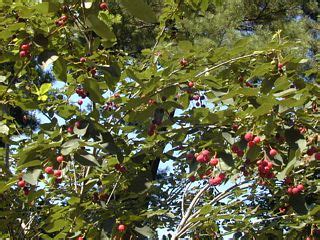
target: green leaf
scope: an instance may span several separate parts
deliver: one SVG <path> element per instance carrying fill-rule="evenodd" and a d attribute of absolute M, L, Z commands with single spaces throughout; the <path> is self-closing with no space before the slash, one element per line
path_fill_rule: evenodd
<path fill-rule="evenodd" d="M 156 23 L 157 21 L 157 19 L 154 12 L 153 11 L 150 6 L 149 6 L 142 0 L 133 0 L 135 1 L 129 0 L 120 0 L 120 1 L 124 8 L 125 7 L 128 12 L 129 12 L 134 16 L 146 22 L 152 23 Z"/>
<path fill-rule="evenodd" d="M 84 128 L 82 128 L 80 129 L 75 126 L 74 129 L 74 133 L 78 135 L 79 136 L 84 136 L 86 134 L 89 124 Z"/>
<path fill-rule="evenodd" d="M 41 166 L 41 161 L 37 160 L 33 160 L 35 161 L 28 162 L 17 167 L 17 170 L 21 170 L 29 167 L 40 166 Z"/>
<path fill-rule="evenodd" d="M 296 212 L 300 215 L 303 215 L 308 214 L 308 210 L 306 204 L 304 196 L 301 194 L 297 194 L 299 195 L 294 195 L 290 197 L 289 202 L 290 205 L 294 210 Z"/>
<path fill-rule="evenodd" d="M 79 148 L 80 144 L 79 145 L 80 140 L 78 139 L 73 139 L 71 140 L 70 140 L 64 143 L 61 147 L 62 147 L 61 152 L 62 155 L 68 155 L 73 152 L 77 149 Z"/>
<path fill-rule="evenodd" d="M 88 78 L 84 80 L 84 88 L 89 92 L 89 96 L 92 101 L 102 104 L 104 103 L 104 99 L 101 93 L 99 85 L 96 79 Z"/>
<path fill-rule="evenodd" d="M 235 141 L 231 134 L 226 132 L 223 132 L 222 135 L 225 140 L 230 144 L 232 144 L 230 145 L 234 144 Z"/>
<path fill-rule="evenodd" d="M 50 89 L 52 86 L 52 84 L 50 83 L 46 83 L 42 84 L 40 88 L 39 93 L 42 95 L 46 94 Z"/>
<path fill-rule="evenodd" d="M 283 180 L 291 171 L 293 169 L 296 162 L 297 161 L 295 157 L 294 159 L 290 161 L 287 165 L 284 170 L 277 174 L 277 179 L 279 180 Z"/>
<path fill-rule="evenodd" d="M 115 41 L 115 37 L 116 38 L 114 34 L 110 29 L 104 22 L 100 20 L 96 14 L 89 14 L 86 19 L 86 22 L 89 27 L 93 29 L 94 32 L 102 38 L 107 40 L 114 41 Z"/>
<path fill-rule="evenodd" d="M 24 180 L 30 184 L 32 185 L 36 185 L 39 177 L 41 173 L 42 170 L 40 169 L 36 169 L 31 172 L 26 172 L 28 173 L 23 174 L 23 180 Z"/>
<path fill-rule="evenodd" d="M 145 226 L 141 228 L 137 227 L 135 227 L 134 230 L 144 236 L 148 237 L 152 238 L 151 237 L 155 236 L 155 231 L 149 227 L 147 226 Z"/>
<path fill-rule="evenodd" d="M 100 165 L 94 156 L 90 154 L 84 150 L 80 150 L 74 154 L 75 161 L 79 162 L 81 165 L 88 166 L 100 166 Z"/>
<path fill-rule="evenodd" d="M 54 62 L 53 67 L 53 71 L 59 81 L 60 80 L 66 82 L 67 80 L 67 64 L 65 60 L 61 57 L 60 57 Z"/>
<path fill-rule="evenodd" d="M 205 215 L 211 212 L 212 210 L 212 206 L 210 205 L 204 205 L 200 210 L 199 214 L 201 215 Z"/>

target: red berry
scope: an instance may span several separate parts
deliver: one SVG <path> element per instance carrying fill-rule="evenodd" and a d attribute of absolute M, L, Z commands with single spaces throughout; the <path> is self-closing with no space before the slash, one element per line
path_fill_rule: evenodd
<path fill-rule="evenodd" d="M 194 158 L 194 154 L 190 152 L 189 153 L 188 152 L 186 156 L 187 160 L 192 160 Z"/>
<path fill-rule="evenodd" d="M 54 172 L 53 167 L 50 166 L 45 168 L 45 172 L 48 174 L 53 174 Z"/>
<path fill-rule="evenodd" d="M 61 163 L 62 162 L 64 161 L 64 157 L 61 155 L 56 158 L 57 162 Z"/>
<path fill-rule="evenodd" d="M 233 131 L 237 131 L 239 128 L 240 127 L 236 124 L 233 124 L 232 127 Z"/>
<path fill-rule="evenodd" d="M 300 192 L 298 188 L 297 187 L 293 187 L 295 188 L 292 188 L 292 194 L 295 195 L 296 195 Z"/>
<path fill-rule="evenodd" d="M 253 141 L 249 141 L 247 144 L 248 147 L 251 148 L 255 146 L 255 142 Z"/>
<path fill-rule="evenodd" d="M 295 187 L 298 188 L 300 192 L 304 190 L 304 185 L 302 184 L 300 184 Z"/>
<path fill-rule="evenodd" d="M 19 56 L 22 58 L 26 57 L 28 54 L 28 52 L 23 50 L 19 52 Z"/>
<path fill-rule="evenodd" d="M 78 237 L 77 240 L 83 240 L 85 238 L 81 237 Z"/>
<path fill-rule="evenodd" d="M 213 186 L 217 186 L 217 185 L 221 184 L 221 179 L 216 177 L 217 178 L 210 178 L 209 181 L 209 185 Z"/>
<path fill-rule="evenodd" d="M 187 62 L 189 61 L 184 58 L 183 57 L 180 61 L 180 65 L 183 67 L 189 66 L 188 65 L 189 63 Z"/>
<path fill-rule="evenodd" d="M 53 175 L 58 178 L 61 177 L 62 173 L 62 171 L 60 170 L 54 170 L 54 171 Z"/>
<path fill-rule="evenodd" d="M 293 188 L 291 187 L 290 186 L 287 190 L 287 193 L 290 195 L 294 194 L 292 192 Z"/>
<path fill-rule="evenodd" d="M 260 137 L 256 136 L 257 137 L 254 137 L 253 141 L 255 144 L 259 144 L 261 140 Z"/>
<path fill-rule="evenodd" d="M 20 188 L 24 188 L 26 186 L 26 182 L 24 180 L 20 180 L 19 182 L 18 180 L 18 185 Z"/>
<path fill-rule="evenodd" d="M 69 128 L 68 126 L 67 132 L 72 134 L 73 132 L 73 127 L 71 125 Z"/>
<path fill-rule="evenodd" d="M 124 232 L 126 230 L 126 226 L 124 224 L 120 224 L 118 227 L 118 231 L 120 232 Z"/>
<path fill-rule="evenodd" d="M 221 181 L 225 179 L 226 176 L 225 173 L 220 173 L 217 178 L 221 179 Z"/>
<path fill-rule="evenodd" d="M 62 15 L 59 19 L 59 20 L 64 21 L 64 22 L 68 20 L 68 17 L 66 15 Z"/>
<path fill-rule="evenodd" d="M 74 125 L 75 127 L 80 128 L 81 124 L 81 122 L 80 121 L 76 121 Z"/>
<path fill-rule="evenodd" d="M 86 58 L 85 57 L 81 57 L 80 60 L 81 64 L 82 63 L 86 62 Z"/>
<path fill-rule="evenodd" d="M 216 166 L 219 162 L 219 159 L 217 158 L 212 158 L 209 163 L 211 167 L 212 166 Z"/>
<path fill-rule="evenodd" d="M 106 2 L 102 2 L 102 4 L 101 2 L 99 6 L 101 10 L 107 10 L 108 8 L 108 4 Z"/>
<path fill-rule="evenodd" d="M 319 152 L 315 154 L 315 158 L 316 160 L 320 160 L 320 152 Z"/>
<path fill-rule="evenodd" d="M 30 45 L 28 44 L 24 44 L 20 46 L 20 49 L 27 52 L 30 50 Z"/>
<path fill-rule="evenodd" d="M 247 132 L 249 133 L 246 133 L 244 137 L 246 141 L 249 141 L 247 142 L 252 141 L 253 137 L 253 134 L 251 132 Z"/>
<path fill-rule="evenodd" d="M 55 22 L 57 24 L 55 25 L 62 26 L 66 23 L 62 20 L 58 20 Z"/>
<path fill-rule="evenodd" d="M 205 161 L 204 155 L 203 154 L 199 154 L 196 158 L 196 161 L 200 163 L 204 163 Z"/>
<path fill-rule="evenodd" d="M 195 95 L 191 98 L 193 98 L 193 100 L 197 101 L 201 98 L 200 97 L 199 95 Z"/>
<path fill-rule="evenodd" d="M 240 149 L 237 151 L 237 156 L 239 157 L 243 157 L 244 153 L 244 151 Z"/>
<path fill-rule="evenodd" d="M 272 148 L 269 152 L 270 156 L 274 157 L 275 156 L 278 154 L 277 150 L 273 149 Z"/>
<path fill-rule="evenodd" d="M 196 181 L 196 177 L 193 175 L 189 177 L 189 180 L 192 182 Z"/>
<path fill-rule="evenodd" d="M 188 82 L 188 87 L 192 88 L 193 86 L 194 88 L 194 83 L 192 82 Z"/>
<path fill-rule="evenodd" d="M 284 180 L 284 182 L 287 186 L 288 185 L 292 183 L 292 179 L 290 177 L 286 177 Z"/>
<path fill-rule="evenodd" d="M 94 76 L 96 75 L 96 69 L 94 68 L 90 70 L 91 75 Z"/>
<path fill-rule="evenodd" d="M 210 151 L 208 150 L 204 150 L 200 153 L 203 154 L 205 156 L 210 156 Z"/>
<path fill-rule="evenodd" d="M 83 100 L 81 99 L 80 100 L 79 98 L 78 103 L 80 106 L 83 104 Z"/>
<path fill-rule="evenodd" d="M 278 63 L 278 69 L 281 70 L 282 70 L 283 66 L 283 64 L 282 63 Z"/>
<path fill-rule="evenodd" d="M 55 178 L 55 183 L 58 184 L 62 182 L 62 178 Z"/>
<path fill-rule="evenodd" d="M 237 145 L 233 145 L 231 149 L 232 151 L 232 152 L 236 153 L 240 150 L 238 146 Z"/>
<path fill-rule="evenodd" d="M 29 188 L 25 187 L 24 186 L 23 191 L 25 196 L 29 195 L 30 191 Z"/>

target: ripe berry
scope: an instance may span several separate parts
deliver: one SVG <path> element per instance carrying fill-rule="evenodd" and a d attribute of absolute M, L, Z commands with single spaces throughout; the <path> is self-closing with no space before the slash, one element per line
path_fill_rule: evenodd
<path fill-rule="evenodd" d="M 59 19 L 59 20 L 64 21 L 64 22 L 68 20 L 68 17 L 66 15 L 62 15 Z"/>
<path fill-rule="evenodd" d="M 200 98 L 200 96 L 198 95 L 194 95 L 192 98 L 193 100 L 198 101 Z"/>
<path fill-rule="evenodd" d="M 282 63 L 278 63 L 278 70 L 281 71 L 283 67 L 283 64 Z"/>
<path fill-rule="evenodd" d="M 81 126 L 81 122 L 80 121 L 76 121 L 74 125 L 75 127 L 80 128 Z"/>
<path fill-rule="evenodd" d="M 187 62 L 189 61 L 184 58 L 183 57 L 180 61 L 180 65 L 183 67 L 189 66 L 188 65 L 189 63 Z"/>
<path fill-rule="evenodd" d="M 192 160 L 194 158 L 194 154 L 191 152 L 189 152 L 189 154 L 188 152 L 186 156 L 187 160 Z"/>
<path fill-rule="evenodd" d="M 81 64 L 82 63 L 86 62 L 86 58 L 85 57 L 81 57 L 80 60 Z"/>
<path fill-rule="evenodd" d="M 56 158 L 57 162 L 61 163 L 62 162 L 64 161 L 64 157 L 61 155 Z"/>
<path fill-rule="evenodd" d="M 204 157 L 204 155 L 203 154 L 199 154 L 196 158 L 196 161 L 200 163 L 204 163 L 205 162 Z"/>
<path fill-rule="evenodd" d="M 26 57 L 28 54 L 28 52 L 23 50 L 19 52 L 19 56 L 22 58 Z"/>
<path fill-rule="evenodd" d="M 300 192 L 304 190 L 304 185 L 302 184 L 300 184 L 296 186 L 296 189 L 297 187 Z"/>
<path fill-rule="evenodd" d="M 190 81 L 189 83 L 188 81 L 188 87 L 192 88 L 193 86 L 194 88 L 194 83 Z"/>
<path fill-rule="evenodd" d="M 241 149 L 239 149 L 236 153 L 238 157 L 243 157 L 244 153 L 245 152 Z"/>
<path fill-rule="evenodd" d="M 45 172 L 48 174 L 53 174 L 54 172 L 53 167 L 50 166 L 45 168 Z"/>
<path fill-rule="evenodd" d="M 29 188 L 25 187 L 24 186 L 23 191 L 25 196 L 29 195 L 30 191 Z"/>
<path fill-rule="evenodd" d="M 94 68 L 90 70 L 91 75 L 94 76 L 96 75 L 96 69 Z"/>
<path fill-rule="evenodd" d="M 316 160 L 320 160 L 320 152 L 319 152 L 315 154 L 315 158 Z"/>
<path fill-rule="evenodd" d="M 73 132 L 73 128 L 74 127 L 70 126 L 67 128 L 67 132 L 72 134 Z"/>
<path fill-rule="evenodd" d="M 251 148 L 254 146 L 255 146 L 255 142 L 253 141 L 249 141 L 247 144 L 248 147 Z"/>
<path fill-rule="evenodd" d="M 256 136 L 257 137 L 254 137 L 253 141 L 255 144 L 259 144 L 261 140 L 260 137 Z"/>
<path fill-rule="evenodd" d="M 58 178 L 61 177 L 62 173 L 62 171 L 60 170 L 54 170 L 54 171 L 53 175 Z"/>
<path fill-rule="evenodd" d="M 220 173 L 218 176 L 219 179 L 221 179 L 221 181 L 225 179 L 226 176 L 225 173 Z"/>
<path fill-rule="evenodd" d="M 232 127 L 233 131 L 237 131 L 239 128 L 240 127 L 236 124 L 233 124 Z"/>
<path fill-rule="evenodd" d="M 211 167 L 212 165 L 213 167 L 217 165 L 219 163 L 219 159 L 217 158 L 212 158 L 209 163 Z"/>
<path fill-rule="evenodd" d="M 192 182 L 196 181 L 196 177 L 193 175 L 189 177 L 189 180 Z"/>
<path fill-rule="evenodd" d="M 83 104 L 83 100 L 81 99 L 80 100 L 79 98 L 78 103 L 80 106 Z"/>
<path fill-rule="evenodd" d="M 66 23 L 62 20 L 58 20 L 54 22 L 57 24 L 55 25 L 60 26 L 62 26 Z"/>
<path fill-rule="evenodd" d="M 18 185 L 20 188 L 24 188 L 26 186 L 26 182 L 24 180 L 20 180 L 19 182 L 18 180 Z"/>
<path fill-rule="evenodd" d="M 274 149 L 271 149 L 269 152 L 270 156 L 274 157 L 275 156 L 279 153 Z"/>
<path fill-rule="evenodd" d="M 102 2 L 102 4 L 101 2 L 99 6 L 101 10 L 107 10 L 108 8 L 108 6 L 106 2 Z"/>
<path fill-rule="evenodd" d="M 300 192 L 298 188 L 297 187 L 293 187 L 295 188 L 292 188 L 292 194 L 295 195 L 296 195 Z"/>
<path fill-rule="evenodd" d="M 292 191 L 293 189 L 294 188 L 290 187 L 287 189 L 287 193 L 290 195 L 292 195 Z"/>
<path fill-rule="evenodd" d="M 78 237 L 77 240 L 83 240 L 85 238 L 81 237 Z"/>
<path fill-rule="evenodd" d="M 253 138 L 253 134 L 250 132 L 249 132 L 245 134 L 244 139 L 249 142 L 250 140 L 251 142 Z"/>
<path fill-rule="evenodd" d="M 20 49 L 24 51 L 28 51 L 27 52 L 30 50 L 30 45 L 28 44 L 24 44 L 20 46 Z"/>
<path fill-rule="evenodd" d="M 214 178 L 210 178 L 209 181 L 209 185 L 213 186 L 217 186 L 217 185 L 221 184 L 221 179 L 216 177 Z"/>
<path fill-rule="evenodd" d="M 126 226 L 124 224 L 120 224 L 118 227 L 118 231 L 120 232 L 124 232 L 126 230 Z"/>

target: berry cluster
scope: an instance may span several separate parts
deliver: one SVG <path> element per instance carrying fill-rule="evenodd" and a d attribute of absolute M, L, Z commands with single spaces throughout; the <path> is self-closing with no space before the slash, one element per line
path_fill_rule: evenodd
<path fill-rule="evenodd" d="M 297 186 L 289 187 L 287 190 L 288 195 L 296 195 L 303 191 L 304 189 L 304 185 L 302 184 L 298 184 Z"/>
<path fill-rule="evenodd" d="M 110 101 L 106 103 L 104 107 L 104 110 L 109 111 L 116 110 L 118 107 L 118 105 L 113 102 Z"/>
<path fill-rule="evenodd" d="M 209 185 L 214 186 L 220 185 L 225 178 L 225 174 L 224 173 L 220 173 L 220 174 L 213 178 L 210 178 L 209 181 Z"/>
<path fill-rule="evenodd" d="M 88 92 L 81 87 L 79 87 L 76 89 L 76 93 L 79 94 L 77 95 L 84 99 L 88 96 Z"/>
<path fill-rule="evenodd" d="M 259 136 L 255 136 L 250 132 L 249 132 L 245 134 L 244 139 L 248 142 L 247 145 L 250 149 L 251 148 L 256 145 L 260 143 L 261 141 L 260 137 Z"/>
<path fill-rule="evenodd" d="M 62 15 L 60 18 L 55 21 L 55 24 L 60 27 L 60 26 L 64 26 L 66 23 L 68 19 L 69 18 L 65 15 Z"/>
<path fill-rule="evenodd" d="M 273 172 L 271 171 L 273 167 L 273 166 L 272 162 L 267 159 L 263 159 L 265 160 L 260 160 L 257 162 L 258 168 L 259 173 L 260 177 L 266 178 L 270 178 L 269 179 L 274 177 L 275 176 Z"/>
<path fill-rule="evenodd" d="M 28 195 L 30 191 L 28 187 L 26 185 L 25 179 L 24 181 L 20 176 L 18 183 L 18 187 L 19 185 L 20 189 L 21 187 L 24 193 L 24 195 Z"/>
<path fill-rule="evenodd" d="M 20 47 L 19 57 L 20 56 L 22 58 L 29 56 L 30 50 L 30 43 L 25 43 L 27 44 L 22 44 Z"/>

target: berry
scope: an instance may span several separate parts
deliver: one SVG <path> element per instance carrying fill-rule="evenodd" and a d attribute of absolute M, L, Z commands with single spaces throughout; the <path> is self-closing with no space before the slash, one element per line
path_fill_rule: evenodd
<path fill-rule="evenodd" d="M 24 186 L 23 191 L 25 196 L 29 195 L 30 191 L 29 188 L 25 187 Z"/>
<path fill-rule="evenodd" d="M 99 6 L 101 10 L 107 10 L 108 8 L 108 6 L 106 2 L 102 2 L 102 4 L 101 2 Z"/>
<path fill-rule="evenodd" d="M 188 60 L 187 60 L 184 58 L 183 57 L 180 61 L 180 65 L 183 67 L 189 66 L 187 65 L 189 64 Z"/>
<path fill-rule="evenodd" d="M 189 177 L 189 180 L 192 182 L 196 181 L 196 177 L 193 175 Z"/>
<path fill-rule="evenodd" d="M 212 158 L 209 163 L 211 167 L 212 166 L 216 166 L 219 162 L 219 159 L 217 158 Z"/>
<path fill-rule="evenodd" d="M 316 160 L 320 160 L 320 152 L 319 152 L 315 154 L 315 158 Z"/>
<path fill-rule="evenodd" d="M 198 101 L 200 98 L 200 96 L 198 95 L 194 95 L 192 98 L 193 100 Z"/>
<path fill-rule="evenodd" d="M 194 158 L 194 154 L 191 152 L 189 152 L 189 154 L 188 152 L 186 156 L 187 160 L 192 160 Z"/>
<path fill-rule="evenodd" d="M 60 26 L 62 26 L 66 23 L 62 20 L 58 20 L 54 22 L 57 24 L 55 25 Z"/>
<path fill-rule="evenodd" d="M 282 69 L 284 65 L 282 63 L 278 63 L 278 70 L 282 70 Z"/>
<path fill-rule="evenodd" d="M 214 178 L 210 178 L 209 181 L 209 185 L 213 186 L 217 186 L 217 185 L 221 184 L 221 179 L 216 177 Z"/>
<path fill-rule="evenodd" d="M 288 185 L 292 183 L 292 179 L 290 177 L 286 177 L 284 180 L 284 184 Z"/>
<path fill-rule="evenodd" d="M 126 226 L 124 224 L 120 224 L 118 227 L 118 231 L 120 232 L 124 232 L 126 230 Z"/>
<path fill-rule="evenodd" d="M 261 140 L 260 137 L 256 136 L 257 137 L 254 137 L 253 141 L 255 144 L 259 144 Z"/>
<path fill-rule="evenodd" d="M 83 104 L 83 100 L 81 99 L 80 100 L 79 98 L 78 103 L 80 106 Z"/>
<path fill-rule="evenodd" d="M 26 57 L 28 54 L 28 52 L 23 50 L 19 52 L 19 56 L 22 58 Z"/>
<path fill-rule="evenodd" d="M 249 142 L 250 140 L 251 142 L 253 138 L 253 134 L 250 132 L 249 132 L 245 134 L 244 139 Z"/>
<path fill-rule="evenodd" d="M 60 170 L 54 170 L 54 171 L 53 175 L 58 178 L 60 178 L 62 174 L 62 171 Z"/>
<path fill-rule="evenodd" d="M 76 121 L 74 125 L 75 127 L 80 128 L 81 124 L 81 122 L 80 121 Z"/>
<path fill-rule="evenodd" d="M 221 181 L 225 179 L 226 176 L 225 173 L 220 173 L 217 178 L 221 179 Z"/>
<path fill-rule="evenodd" d="M 274 157 L 275 156 L 279 153 L 274 149 L 271 149 L 269 152 L 270 156 Z"/>
<path fill-rule="evenodd" d="M 240 149 L 236 152 L 238 157 L 243 157 L 244 153 L 244 151 Z"/>
<path fill-rule="evenodd" d="M 192 88 L 193 86 L 194 88 L 194 83 L 192 82 L 188 82 L 188 87 Z"/>
<path fill-rule="evenodd" d="M 210 155 L 210 151 L 208 150 L 204 150 L 200 153 L 203 154 L 205 156 L 209 156 Z"/>
<path fill-rule="evenodd" d="M 204 163 L 205 162 L 204 155 L 202 154 L 200 154 L 196 157 L 196 161 L 200 163 Z"/>
<path fill-rule="evenodd" d="M 72 134 L 73 132 L 73 128 L 74 127 L 70 126 L 67 128 L 67 132 Z"/>
<path fill-rule="evenodd" d="M 19 182 L 18 180 L 18 185 L 20 188 L 24 188 L 26 186 L 26 182 L 24 180 L 20 180 Z"/>
<path fill-rule="evenodd" d="M 296 195 L 300 192 L 298 188 L 297 187 L 293 187 L 295 188 L 292 188 L 292 194 L 295 195 Z"/>
<path fill-rule="evenodd" d="M 302 184 L 300 184 L 296 186 L 296 189 L 297 187 L 300 192 L 304 190 L 304 185 Z"/>
<path fill-rule="evenodd" d="M 55 178 L 55 183 L 58 184 L 62 182 L 62 178 Z"/>
<path fill-rule="evenodd" d="M 83 240 L 85 238 L 81 237 L 78 237 L 77 240 Z"/>
<path fill-rule="evenodd" d="M 30 50 L 30 45 L 28 44 L 24 44 L 20 46 L 20 49 L 24 51 L 28 51 L 27 52 Z"/>
<path fill-rule="evenodd" d="M 96 69 L 94 68 L 90 70 L 91 75 L 94 76 L 96 75 Z"/>
<path fill-rule="evenodd" d="M 232 126 L 232 130 L 235 131 L 236 131 L 240 128 L 239 127 L 237 124 L 233 124 Z"/>
<path fill-rule="evenodd" d="M 59 20 L 64 21 L 64 22 L 68 20 L 68 17 L 66 15 L 62 15 L 59 19 Z"/>
<path fill-rule="evenodd" d="M 45 168 L 45 172 L 48 174 L 53 174 L 54 172 L 53 167 L 50 166 Z"/>
<path fill-rule="evenodd" d="M 251 148 L 254 146 L 255 146 L 255 142 L 253 141 L 249 141 L 247 144 L 248 147 Z"/>
<path fill-rule="evenodd" d="M 290 195 L 294 194 L 292 192 L 293 188 L 291 187 L 290 186 L 287 190 L 287 193 Z"/>
<path fill-rule="evenodd" d="M 57 162 L 61 163 L 62 162 L 64 161 L 64 157 L 61 155 L 56 158 Z"/>
<path fill-rule="evenodd" d="M 81 64 L 82 63 L 86 62 L 86 58 L 85 57 L 81 57 L 80 60 Z"/>

